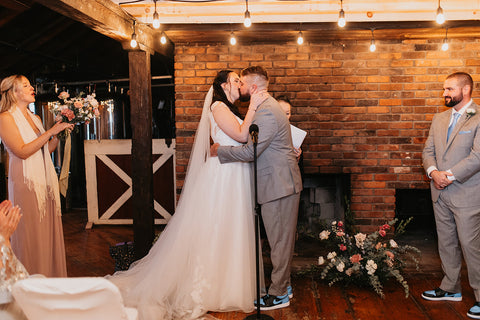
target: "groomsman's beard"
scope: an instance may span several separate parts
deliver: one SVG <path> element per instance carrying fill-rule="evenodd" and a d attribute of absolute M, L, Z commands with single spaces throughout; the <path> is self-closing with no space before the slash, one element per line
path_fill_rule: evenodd
<path fill-rule="evenodd" d="M 449 107 L 453 107 L 455 106 L 463 100 L 463 93 L 460 93 L 460 95 L 456 97 L 453 97 L 447 96 L 444 98 L 445 104 L 445 106 Z"/>

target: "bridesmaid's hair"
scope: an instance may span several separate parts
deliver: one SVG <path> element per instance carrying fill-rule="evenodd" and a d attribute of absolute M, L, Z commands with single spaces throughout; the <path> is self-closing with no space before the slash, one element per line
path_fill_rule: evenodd
<path fill-rule="evenodd" d="M 0 92 L 1 96 L 0 105 L 0 114 L 11 109 L 13 105 L 17 102 L 14 93 L 17 88 L 21 85 L 22 81 L 25 77 L 22 75 L 13 75 L 3 79 L 0 84 Z"/>
<path fill-rule="evenodd" d="M 228 99 L 221 85 L 222 84 L 228 82 L 229 75 L 234 71 L 231 70 L 220 70 L 217 74 L 213 82 L 213 91 L 212 104 L 217 101 L 224 103 L 229 108 L 232 113 L 241 118 L 242 117 L 237 106 L 236 106 L 231 102 Z"/>

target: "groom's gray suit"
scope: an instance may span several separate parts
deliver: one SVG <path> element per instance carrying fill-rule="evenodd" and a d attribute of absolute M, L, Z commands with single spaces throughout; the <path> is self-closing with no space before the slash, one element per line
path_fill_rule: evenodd
<path fill-rule="evenodd" d="M 455 126 L 447 143 L 447 131 L 453 110 L 448 110 L 434 116 L 427 141 L 423 153 L 423 165 L 426 170 L 434 165 L 439 171 L 446 171 L 450 169 L 456 180 L 442 190 L 436 189 L 432 179 L 431 190 L 437 228 L 439 253 L 441 258 L 444 275 L 440 288 L 450 292 L 461 292 L 460 277 L 462 251 L 467 264 L 469 281 L 475 293 L 476 301 L 480 301 L 480 108 L 473 102 L 468 109 L 474 109 L 474 114 L 464 112 Z"/>
<path fill-rule="evenodd" d="M 271 278 L 272 282 L 268 293 L 271 295 L 280 296 L 287 293 L 287 287 L 290 283 L 290 265 L 293 253 L 300 192 L 303 188 L 299 169 L 293 148 L 289 121 L 281 107 L 275 99 L 270 96 L 258 107 L 253 121 L 259 128 L 257 151 L 257 163 L 258 201 L 262 206 L 262 216 L 271 250 L 271 256 L 273 267 Z M 253 144 L 249 136 L 248 144 L 239 147 L 225 146 L 219 146 L 217 153 L 221 163 L 241 161 L 249 162 L 254 161 Z"/>

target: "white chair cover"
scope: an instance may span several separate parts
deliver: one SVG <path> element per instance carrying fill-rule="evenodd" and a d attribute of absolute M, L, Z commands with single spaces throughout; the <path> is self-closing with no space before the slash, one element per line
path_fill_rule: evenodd
<path fill-rule="evenodd" d="M 29 320 L 86 320 L 136 320 L 138 316 L 137 310 L 132 308 L 125 308 L 122 298 L 118 289 L 114 284 L 104 278 L 96 277 L 84 277 L 82 278 L 30 278 L 18 281 L 13 287 L 12 292 L 15 299 Z"/>

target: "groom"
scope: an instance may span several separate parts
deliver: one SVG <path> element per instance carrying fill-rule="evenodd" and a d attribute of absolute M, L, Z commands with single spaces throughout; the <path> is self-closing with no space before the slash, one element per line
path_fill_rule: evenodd
<path fill-rule="evenodd" d="M 257 152 L 258 176 L 258 201 L 261 206 L 262 216 L 271 250 L 271 259 L 273 266 L 271 277 L 272 283 L 266 295 L 261 298 L 260 305 L 261 310 L 271 310 L 285 307 L 289 305 L 289 296 L 292 297 L 290 278 L 290 266 L 293 254 L 300 193 L 302 189 L 302 183 L 299 169 L 293 147 L 289 122 L 282 108 L 274 98 L 267 94 L 267 98 L 258 106 L 253 121 L 259 128 Z M 268 90 L 268 74 L 261 66 L 251 66 L 241 71 L 241 84 L 240 89 L 241 99 L 248 99 L 254 93 Z M 239 147 L 212 145 L 211 150 L 211 156 L 218 156 L 221 163 L 241 161 L 250 162 L 254 160 L 253 143 L 249 137 L 248 144 Z"/>

